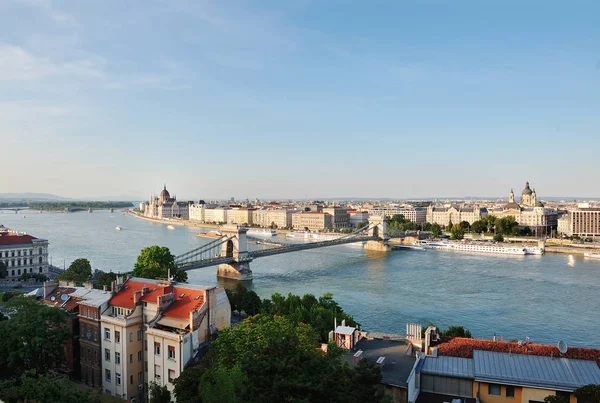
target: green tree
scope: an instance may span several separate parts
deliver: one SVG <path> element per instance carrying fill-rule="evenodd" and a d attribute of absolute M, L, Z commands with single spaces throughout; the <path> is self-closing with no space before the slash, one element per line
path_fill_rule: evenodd
<path fill-rule="evenodd" d="M 459 224 L 459 225 L 464 231 L 468 231 L 470 229 L 471 225 L 468 221 L 461 221 Z"/>
<path fill-rule="evenodd" d="M 66 271 L 57 276 L 57 279 L 60 280 L 73 281 L 77 283 L 81 283 L 86 281 L 91 278 L 92 270 L 91 265 L 88 259 L 82 258 L 78 258 L 72 262 L 69 266 Z"/>
<path fill-rule="evenodd" d="M 428 222 L 426 222 L 422 224 L 422 230 L 425 231 L 431 231 L 432 224 Z"/>
<path fill-rule="evenodd" d="M 201 402 L 206 403 L 219 403 L 223 402 L 240 403 L 245 401 L 241 397 L 244 391 L 244 387 L 245 377 L 242 372 L 240 365 L 236 365 L 229 369 L 225 367 L 219 366 L 209 371 L 201 378 L 200 385 Z"/>
<path fill-rule="evenodd" d="M 199 390 L 200 380 L 206 369 L 197 365 L 196 367 L 189 367 L 183 370 L 183 372 L 173 381 L 174 387 L 174 395 L 177 403 L 202 403 L 202 400 L 198 392 Z"/>
<path fill-rule="evenodd" d="M 496 223 L 496 216 L 492 215 L 488 215 L 484 217 L 483 220 L 486 224 L 488 228 L 488 232 L 492 232 Z"/>
<path fill-rule="evenodd" d="M 446 230 L 450 231 L 449 230 L 453 227 L 453 224 L 451 220 L 449 220 L 449 222 L 447 226 L 446 225 Z"/>
<path fill-rule="evenodd" d="M 493 240 L 497 242 L 503 242 L 504 240 L 504 236 L 501 234 L 499 233 L 494 235 Z"/>
<path fill-rule="evenodd" d="M 20 276 L 20 279 L 25 281 L 28 280 L 33 277 L 32 274 L 26 272 L 24 273 Z"/>
<path fill-rule="evenodd" d="M 442 333 L 443 336 L 451 337 L 455 337 L 472 338 L 471 332 L 467 329 L 466 330 L 463 326 L 451 325 L 444 331 Z"/>
<path fill-rule="evenodd" d="M 441 227 L 439 224 L 435 223 L 431 225 L 431 231 L 432 235 L 434 238 L 438 238 L 441 235 L 442 231 Z"/>
<path fill-rule="evenodd" d="M 135 263 L 133 272 L 133 276 L 151 279 L 163 278 L 167 278 L 170 272 L 175 281 L 183 282 L 187 282 L 187 273 L 184 271 L 179 269 L 175 263 L 174 256 L 170 251 L 168 247 L 162 247 L 156 245 L 143 248 Z"/>
<path fill-rule="evenodd" d="M 14 376 L 19 376 L 28 370 L 34 370 L 39 374 L 44 374 L 56 365 L 63 362 L 65 352 L 64 347 L 69 334 L 66 325 L 66 314 L 63 310 L 49 306 L 30 298 L 20 296 L 13 298 L 4 305 L 7 309 L 16 311 L 11 316 L 10 320 L 0 322 L 0 334 L 4 335 L 0 339 L 0 372 Z"/>
<path fill-rule="evenodd" d="M 464 238 L 465 231 L 461 226 L 460 224 L 454 224 L 450 230 L 451 234 L 451 239 L 456 240 L 460 240 Z"/>
<path fill-rule="evenodd" d="M 471 226 L 471 231 L 475 233 L 482 233 L 487 231 L 487 224 L 482 220 L 476 220 Z"/>
<path fill-rule="evenodd" d="M 581 387 L 574 391 L 574 394 L 577 399 L 577 403 L 596 403 L 600 402 L 600 385 L 587 385 L 582 387 Z"/>
<path fill-rule="evenodd" d="M 38 375 L 33 371 L 24 374 L 18 378 L 5 381 L 0 384 L 0 399 L 7 403 L 36 402 L 86 403 L 100 403 L 100 396 L 92 396 L 90 392 L 81 390 L 72 383 L 63 379 L 48 375 Z"/>
<path fill-rule="evenodd" d="M 106 272 L 99 270 L 95 270 L 93 276 L 93 284 L 94 288 L 99 289 L 103 289 L 104 286 L 109 290 L 111 289 L 112 283 L 117 277 L 116 273 L 110 272 Z"/>
<path fill-rule="evenodd" d="M 251 291 L 246 292 L 241 301 L 240 304 L 241 309 L 248 315 L 252 316 L 255 315 L 259 312 L 261 305 L 261 299 L 254 291 L 250 290 Z"/>
<path fill-rule="evenodd" d="M 149 387 L 149 403 L 171 403 L 171 395 L 169 390 L 168 390 L 166 385 L 162 386 L 154 382 L 150 382 Z"/>
<path fill-rule="evenodd" d="M 569 403 L 569 398 L 564 396 L 552 395 L 550 395 L 544 398 L 544 403 Z"/>

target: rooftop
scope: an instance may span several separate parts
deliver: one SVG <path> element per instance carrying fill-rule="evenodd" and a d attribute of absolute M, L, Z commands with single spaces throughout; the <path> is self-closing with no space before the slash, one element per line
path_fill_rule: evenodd
<path fill-rule="evenodd" d="M 0 234 L 0 246 L 11 245 L 32 244 L 37 238 L 27 234 L 22 234 L 14 232 L 8 231 L 2 231 Z"/>

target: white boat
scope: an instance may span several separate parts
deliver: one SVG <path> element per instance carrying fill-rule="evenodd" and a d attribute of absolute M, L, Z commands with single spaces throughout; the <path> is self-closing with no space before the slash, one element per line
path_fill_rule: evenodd
<path fill-rule="evenodd" d="M 543 255 L 544 253 L 544 249 L 537 247 L 525 247 L 526 254 L 531 255 Z"/>
<path fill-rule="evenodd" d="M 460 252 L 481 253 L 499 254 L 520 255 L 525 255 L 526 252 L 525 248 L 517 247 L 506 247 L 495 245 L 489 245 L 478 243 L 449 242 L 445 241 L 431 241 L 429 242 L 421 242 L 420 245 L 427 249 L 436 249 Z"/>
<path fill-rule="evenodd" d="M 176 229 L 175 228 L 173 225 L 169 225 L 168 224 L 167 229 L 172 230 Z"/>
<path fill-rule="evenodd" d="M 584 257 L 589 258 L 596 259 L 600 259 L 600 253 L 584 253 Z"/>
<path fill-rule="evenodd" d="M 255 236 L 276 236 L 277 234 L 278 233 L 274 230 L 268 229 L 260 229 L 252 228 L 254 229 L 249 229 L 247 232 L 248 235 Z"/>
<path fill-rule="evenodd" d="M 118 226 L 116 228 L 117 232 L 118 231 L 122 230 L 122 227 Z"/>
<path fill-rule="evenodd" d="M 314 233 L 303 231 L 293 231 L 295 232 L 290 232 L 286 234 L 286 237 L 304 239 L 315 239 L 316 234 Z"/>
<path fill-rule="evenodd" d="M 400 244 L 402 245 L 395 245 L 394 248 L 401 249 L 405 249 L 422 251 L 426 251 L 426 248 L 422 246 L 414 245 L 406 245 Z"/>

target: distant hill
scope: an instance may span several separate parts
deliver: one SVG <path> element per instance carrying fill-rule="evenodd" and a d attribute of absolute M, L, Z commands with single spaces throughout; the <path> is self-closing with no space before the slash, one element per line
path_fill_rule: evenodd
<path fill-rule="evenodd" d="M 104 196 L 96 197 L 71 198 L 63 197 L 45 193 L 0 193 L 0 200 L 5 201 L 135 201 L 142 200 L 138 197 L 124 196 L 114 196 L 108 197 Z"/>

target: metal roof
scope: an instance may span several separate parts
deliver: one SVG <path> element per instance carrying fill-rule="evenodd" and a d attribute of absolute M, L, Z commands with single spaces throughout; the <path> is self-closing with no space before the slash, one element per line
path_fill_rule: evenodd
<path fill-rule="evenodd" d="M 344 326 L 337 326 L 336 330 L 335 328 L 335 333 L 337 334 L 352 335 L 356 329 L 354 327 Z"/>
<path fill-rule="evenodd" d="M 437 356 L 439 357 L 426 356 L 423 364 L 421 368 L 421 373 L 453 377 L 468 378 L 474 379 L 473 363 L 473 359 L 447 356 Z"/>
<path fill-rule="evenodd" d="M 531 355 L 503 353 L 496 352 L 475 350 L 473 355 L 475 379 L 479 381 L 490 382 L 559 390 L 570 391 L 589 384 L 600 384 L 600 369 L 595 361 L 580 360 L 563 358 L 555 358 Z"/>

